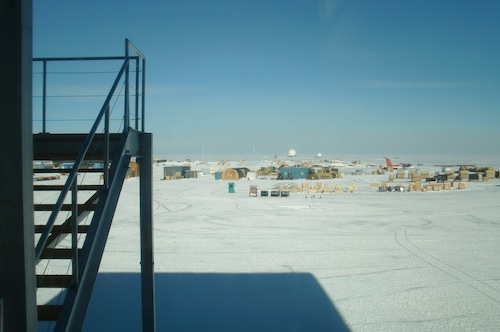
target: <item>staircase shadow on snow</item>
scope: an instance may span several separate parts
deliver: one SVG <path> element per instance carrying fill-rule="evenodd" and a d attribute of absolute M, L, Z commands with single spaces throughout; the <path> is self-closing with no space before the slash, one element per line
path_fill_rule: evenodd
<path fill-rule="evenodd" d="M 158 331 L 349 331 L 347 326 L 331 301 L 314 276 L 309 273 L 155 273 L 156 325 Z M 141 313 L 140 273 L 99 273 L 94 289 L 83 328 L 84 331 L 138 331 L 142 329 Z"/>

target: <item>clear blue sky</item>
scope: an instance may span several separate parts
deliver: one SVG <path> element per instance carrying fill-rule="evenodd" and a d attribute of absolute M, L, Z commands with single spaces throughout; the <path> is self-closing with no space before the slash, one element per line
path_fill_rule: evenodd
<path fill-rule="evenodd" d="M 44 0 L 34 2 L 34 57 L 70 56 L 123 55 L 124 39 L 128 38 L 147 56 L 147 112 L 146 129 L 154 134 L 154 152 L 157 156 L 216 154 L 252 154 L 254 150 L 260 155 L 285 154 L 292 146 L 300 154 L 322 153 L 326 156 L 350 153 L 363 153 L 388 155 L 419 153 L 500 153 L 500 1 L 492 0 L 472 1 L 454 0 L 427 1 L 351 0 L 253 0 L 81 1 Z"/>

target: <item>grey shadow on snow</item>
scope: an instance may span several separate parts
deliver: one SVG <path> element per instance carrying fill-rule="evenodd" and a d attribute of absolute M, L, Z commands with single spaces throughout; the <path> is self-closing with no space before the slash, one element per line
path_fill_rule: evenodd
<path fill-rule="evenodd" d="M 348 328 L 328 296 L 313 275 L 309 273 L 155 273 L 156 323 L 157 331 L 348 331 Z M 141 314 L 140 273 L 99 273 L 94 289 L 83 329 L 85 331 L 140 331 L 142 327 Z"/>

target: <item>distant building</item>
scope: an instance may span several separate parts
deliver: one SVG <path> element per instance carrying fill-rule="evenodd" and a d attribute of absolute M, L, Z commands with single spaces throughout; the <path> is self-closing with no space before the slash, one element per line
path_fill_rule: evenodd
<path fill-rule="evenodd" d="M 164 168 L 164 179 L 177 179 L 184 178 L 186 177 L 186 173 L 191 170 L 191 166 L 167 166 L 165 167 Z"/>
<path fill-rule="evenodd" d="M 193 170 L 187 170 L 185 174 L 185 178 L 197 178 L 198 176 L 198 172 Z"/>
<path fill-rule="evenodd" d="M 278 179 L 284 180 L 301 179 L 306 179 L 307 176 L 312 172 L 311 169 L 307 168 L 299 167 L 282 167 L 278 176 Z"/>
<path fill-rule="evenodd" d="M 248 168 L 244 167 L 242 168 L 228 168 L 222 172 L 221 177 L 222 180 L 237 180 L 245 178 L 250 171 Z"/>

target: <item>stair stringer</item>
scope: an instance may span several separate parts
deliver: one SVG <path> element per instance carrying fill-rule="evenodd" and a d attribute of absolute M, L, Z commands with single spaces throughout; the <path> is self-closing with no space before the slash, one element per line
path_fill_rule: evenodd
<path fill-rule="evenodd" d="M 99 199 L 97 208 L 95 212 L 78 261 L 79 269 L 78 284 L 68 288 L 65 298 L 62 310 L 56 325 L 55 331 L 78 331 L 82 328 L 87 308 L 90 300 L 100 264 L 104 251 L 107 239 L 118 202 L 120 194 L 127 172 L 131 156 L 138 156 L 140 151 L 139 144 L 141 132 L 131 130 L 127 133 L 124 133 L 119 145 L 118 153 L 113 159 L 111 164 L 110 173 L 109 187 L 103 191 Z"/>

